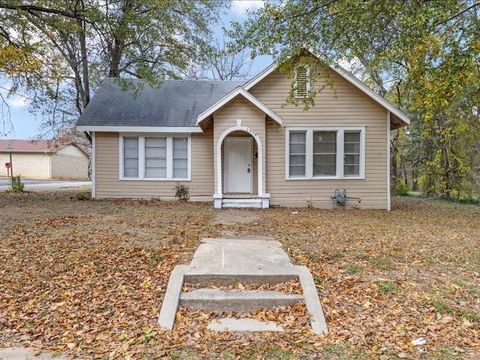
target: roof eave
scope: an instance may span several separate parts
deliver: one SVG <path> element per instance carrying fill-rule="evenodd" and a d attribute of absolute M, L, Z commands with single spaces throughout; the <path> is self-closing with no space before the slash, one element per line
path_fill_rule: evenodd
<path fill-rule="evenodd" d="M 409 125 L 411 121 L 410 117 L 386 100 L 367 86 L 360 80 L 352 74 L 347 70 L 339 65 L 331 66 L 330 64 L 330 68 L 353 85 L 370 97 L 378 103 L 387 110 L 394 114 L 407 125 Z"/>
<path fill-rule="evenodd" d="M 171 127 L 165 126 L 161 127 L 151 126 L 107 126 L 85 125 L 80 125 L 75 128 L 79 131 L 107 132 L 127 132 L 150 133 L 202 133 L 203 131 L 200 127 L 196 126 L 184 127 Z"/>
<path fill-rule="evenodd" d="M 232 91 L 210 107 L 200 114 L 197 118 L 196 124 L 199 125 L 205 120 L 209 118 L 214 112 L 218 110 L 237 96 L 241 95 L 262 111 L 275 121 L 281 125 L 283 121 L 282 117 L 272 110 L 267 106 L 250 93 L 243 87 L 238 87 Z"/>

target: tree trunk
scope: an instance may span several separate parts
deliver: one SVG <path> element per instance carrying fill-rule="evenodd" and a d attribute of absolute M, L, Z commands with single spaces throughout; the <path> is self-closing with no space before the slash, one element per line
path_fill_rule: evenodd
<path fill-rule="evenodd" d="M 393 137 L 391 139 L 390 150 L 391 148 L 390 156 L 391 170 L 390 168 L 391 184 L 391 189 L 392 193 L 396 193 L 397 187 L 397 181 L 399 173 L 399 165 L 397 160 L 398 146 L 399 131 L 397 130 L 393 130 L 392 133 L 393 133 Z"/>
<path fill-rule="evenodd" d="M 109 72 L 109 77 L 116 78 L 120 77 L 120 66 L 123 54 L 125 47 L 126 38 L 125 37 L 126 28 L 128 27 L 128 16 L 129 12 L 133 10 L 133 2 L 130 0 L 125 0 L 125 1 L 122 7 L 122 12 L 121 19 L 119 23 L 117 31 L 113 31 L 113 35 L 114 37 L 111 56 L 111 60 Z"/>
<path fill-rule="evenodd" d="M 86 43 L 86 26 L 85 22 L 81 20 L 76 20 L 80 28 L 79 37 L 81 57 L 82 69 L 83 93 L 82 104 L 84 109 L 87 106 L 90 100 L 89 72 L 88 67 L 88 61 Z"/>

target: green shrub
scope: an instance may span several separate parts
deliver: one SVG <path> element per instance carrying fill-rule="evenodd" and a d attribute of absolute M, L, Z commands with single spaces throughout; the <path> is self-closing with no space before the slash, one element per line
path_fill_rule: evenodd
<path fill-rule="evenodd" d="M 174 189 L 175 189 L 175 197 L 179 200 L 188 200 L 189 198 L 189 190 L 188 186 L 181 184 L 177 184 Z"/>
<path fill-rule="evenodd" d="M 91 198 L 91 192 L 89 191 L 82 191 L 77 193 L 70 199 L 73 199 L 81 201 L 90 200 Z"/>
<path fill-rule="evenodd" d="M 396 184 L 396 191 L 397 195 L 403 196 L 407 196 L 410 191 L 408 185 L 405 180 L 399 179 Z"/>
<path fill-rule="evenodd" d="M 24 190 L 24 184 L 21 180 L 21 176 L 19 175 L 12 177 L 11 186 L 12 191 L 15 192 L 23 192 Z"/>
<path fill-rule="evenodd" d="M 391 294 L 397 291 L 398 288 L 396 284 L 393 282 L 389 280 L 380 280 L 376 282 L 377 286 L 378 286 L 379 292 L 382 295 L 386 295 Z"/>

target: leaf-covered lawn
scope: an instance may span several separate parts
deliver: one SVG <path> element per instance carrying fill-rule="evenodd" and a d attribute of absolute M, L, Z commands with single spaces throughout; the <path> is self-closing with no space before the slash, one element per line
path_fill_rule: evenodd
<path fill-rule="evenodd" d="M 480 207 L 406 198 L 395 199 L 394 211 L 353 210 L 275 209 L 255 212 L 260 215 L 254 222 L 229 225 L 218 224 L 210 204 L 145 201 L 78 201 L 72 192 L 53 194 L 0 194 L 0 347 L 19 345 L 50 350 L 84 358 L 156 358 L 167 356 L 175 358 L 220 357 L 289 358 L 322 356 L 333 359 L 354 358 L 474 358 L 480 355 Z M 175 265 L 189 261 L 201 238 L 223 234 L 270 235 L 281 241 L 295 262 L 309 266 L 317 282 L 330 332 L 327 337 L 317 337 L 306 328 L 291 325 L 284 334 L 215 334 L 205 329 L 209 314 L 183 309 L 179 313 L 176 330 L 171 333 L 159 330 L 156 320 L 170 272 Z M 291 309 L 281 309 L 255 314 L 262 319 L 277 319 L 285 324 L 292 324 L 292 317 L 300 324 L 305 321 L 304 307 L 300 305 Z M 411 340 L 424 337 L 427 343 L 421 347 L 412 346 Z"/>

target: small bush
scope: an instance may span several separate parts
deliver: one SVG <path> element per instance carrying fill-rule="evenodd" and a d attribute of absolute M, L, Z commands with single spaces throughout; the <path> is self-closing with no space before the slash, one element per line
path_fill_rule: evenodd
<path fill-rule="evenodd" d="M 387 256 L 380 256 L 371 258 L 370 257 L 370 261 L 372 265 L 381 270 L 391 270 L 393 267 L 393 263 L 391 259 L 386 257 Z"/>
<path fill-rule="evenodd" d="M 175 187 L 175 197 L 179 200 L 188 200 L 189 198 L 189 190 L 188 186 L 181 184 L 177 184 Z"/>
<path fill-rule="evenodd" d="M 409 194 L 410 190 L 405 180 L 399 179 L 396 184 L 396 194 L 402 196 L 406 196 Z"/>
<path fill-rule="evenodd" d="M 11 186 L 11 188 L 13 192 L 24 192 L 24 184 L 21 180 L 21 176 L 19 175 L 12 177 Z"/>
<path fill-rule="evenodd" d="M 360 273 L 362 272 L 362 268 L 359 266 L 358 265 L 349 263 L 345 267 L 345 271 L 346 269 L 347 273 L 351 275 Z"/>
<path fill-rule="evenodd" d="M 83 192 L 79 192 L 72 197 L 70 198 L 73 199 L 81 201 L 90 200 L 91 198 L 91 192 L 89 191 L 81 191 Z"/>
<path fill-rule="evenodd" d="M 398 287 L 397 286 L 395 283 L 389 280 L 380 280 L 375 284 L 377 284 L 380 294 L 385 295 L 391 294 L 396 292 Z"/>

